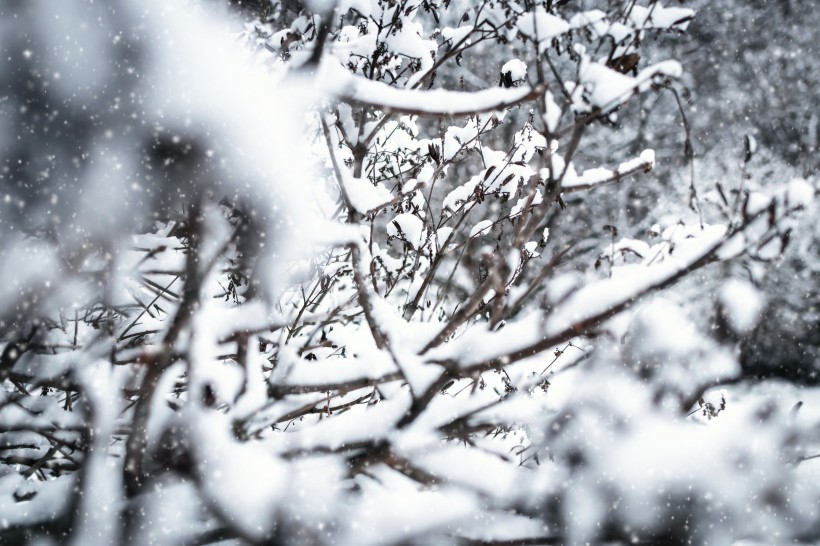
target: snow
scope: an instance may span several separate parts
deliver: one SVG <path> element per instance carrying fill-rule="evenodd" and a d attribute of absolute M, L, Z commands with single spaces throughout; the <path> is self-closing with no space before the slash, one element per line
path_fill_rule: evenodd
<path fill-rule="evenodd" d="M 650 249 L 640 264 L 625 264 L 612 270 L 612 277 L 591 282 L 577 288 L 576 276 L 559 277 L 558 285 L 551 289 L 553 301 L 559 302 L 545 314 L 534 312 L 495 332 L 488 332 L 480 327 L 469 328 L 457 339 L 430 352 L 430 358 L 457 361 L 462 367 L 467 369 L 480 363 L 500 358 L 549 339 L 557 339 L 556 344 L 571 339 L 579 325 L 605 314 L 618 306 L 633 304 L 648 291 L 672 278 L 682 270 L 719 248 L 724 240 L 725 226 L 708 226 L 704 229 L 693 226 L 687 230 L 668 229 L 665 238 L 674 241 L 674 252 L 658 260 L 658 255 L 664 252 L 664 243 Z M 716 362 L 716 369 L 728 373 L 734 369 L 732 364 L 721 356 Z"/>
<path fill-rule="evenodd" d="M 630 18 L 638 28 L 648 28 L 669 29 L 674 28 L 682 31 L 687 29 L 690 21 L 695 16 L 695 11 L 687 8 L 671 7 L 665 7 L 662 3 L 658 2 L 649 7 L 637 5 L 633 6 L 630 14 Z"/>
<path fill-rule="evenodd" d="M 208 409 L 198 409 L 188 406 L 186 419 L 195 449 L 194 456 L 202 476 L 208 476 L 197 485 L 211 508 L 223 514 L 226 519 L 252 537 L 261 538 L 267 535 L 275 524 L 277 507 L 287 491 L 288 469 L 260 445 L 238 443 L 232 433 L 232 424 L 228 417 Z"/>
<path fill-rule="evenodd" d="M 734 377 L 740 370 L 738 363 L 731 353 L 704 335 L 695 323 L 686 316 L 681 306 L 667 299 L 657 298 L 640 307 L 632 319 L 625 337 L 626 349 L 634 361 L 634 366 L 643 374 L 650 374 L 659 381 L 676 387 L 668 389 L 688 397 L 695 393 L 698 386 L 716 377 L 725 378 Z"/>
<path fill-rule="evenodd" d="M 351 9 L 355 10 L 365 16 L 370 16 L 373 12 L 373 3 L 369 0 L 341 0 L 336 9 L 341 13 L 345 13 Z"/>
<path fill-rule="evenodd" d="M 532 12 L 526 12 L 516 20 L 516 26 L 520 32 L 538 42 L 539 54 L 548 48 L 552 39 L 560 36 L 566 33 L 570 30 L 570 25 L 564 19 L 549 13 L 543 8 L 539 6 Z"/>
<path fill-rule="evenodd" d="M 562 111 L 555 101 L 551 92 L 547 91 L 545 98 L 546 109 L 544 113 L 544 119 L 548 130 L 552 132 L 557 130 L 561 117 Z"/>
<path fill-rule="evenodd" d="M 529 87 L 505 88 L 496 87 L 474 92 L 451 91 L 442 89 L 427 91 L 399 89 L 380 82 L 370 80 L 350 73 L 337 63 L 329 60 L 322 63 L 316 84 L 331 94 L 352 102 L 368 104 L 387 110 L 422 115 L 463 115 L 494 110 L 501 110 L 518 102 L 534 92 Z"/>
<path fill-rule="evenodd" d="M 638 84 L 635 78 L 619 73 L 601 64 L 589 63 L 581 68 L 580 78 L 589 91 L 589 99 L 591 104 L 603 110 L 619 105 L 637 91 Z"/>
<path fill-rule="evenodd" d="M 786 205 L 793 207 L 808 207 L 814 200 L 818 192 L 809 182 L 803 179 L 794 179 L 788 183 L 786 194 Z"/>
<path fill-rule="evenodd" d="M 410 534 L 417 536 L 441 528 L 451 528 L 456 524 L 477 511 L 479 506 L 474 497 L 453 488 L 444 487 L 431 491 L 421 490 L 407 483 L 403 487 L 395 483 L 389 483 L 389 488 L 367 483 L 356 505 L 352 506 L 355 514 L 360 514 L 359 518 L 353 519 L 349 531 L 340 541 L 344 544 L 354 544 L 364 546 L 398 542 Z M 384 479 L 379 472 L 379 478 Z"/>
<path fill-rule="evenodd" d="M 478 140 L 479 136 L 493 127 L 503 119 L 503 113 L 496 112 L 491 114 L 481 114 L 471 119 L 462 126 L 449 126 L 445 134 L 442 152 L 442 160 L 449 161 L 457 157 L 462 150 L 476 149 L 480 150 L 481 146 Z"/>
<path fill-rule="evenodd" d="M 652 169 L 655 163 L 655 155 L 654 150 L 644 150 L 639 157 L 622 163 L 621 163 L 615 171 L 600 167 L 586 170 L 580 175 L 576 174 L 574 168 L 568 169 L 562 182 L 562 188 L 566 191 L 576 191 L 584 189 L 589 189 L 620 181 L 621 177 L 640 171 L 648 171 Z"/>
<path fill-rule="evenodd" d="M 244 383 L 243 388 L 235 402 L 234 411 L 237 419 L 244 419 L 265 405 L 267 401 L 267 392 L 265 379 L 264 368 L 269 364 L 267 360 L 259 354 L 259 348 L 258 339 L 254 336 L 249 336 L 244 373 Z"/>
<path fill-rule="evenodd" d="M 592 25 L 594 26 L 599 23 L 605 22 L 606 18 L 606 15 L 603 11 L 596 9 L 576 13 L 572 16 L 569 21 L 571 28 L 576 29 Z M 599 32 L 599 34 L 603 34 L 603 32 Z"/>
<path fill-rule="evenodd" d="M 748 135 L 748 143 L 749 153 L 753 155 L 757 152 L 758 146 L 758 145 L 757 141 L 755 137 L 751 135 Z"/>
<path fill-rule="evenodd" d="M 496 332 L 489 332 L 483 327 L 474 327 L 466 330 L 462 335 L 448 343 L 435 349 L 429 353 L 430 358 L 437 360 L 446 360 L 451 359 L 459 362 L 466 367 L 473 362 L 496 358 L 513 351 L 528 343 L 540 338 L 543 330 L 543 317 L 541 313 L 533 312 L 517 320 L 513 323 Z"/>
<path fill-rule="evenodd" d="M 13 372 L 26 375 L 35 374 L 41 377 L 46 381 L 58 381 L 67 375 L 71 369 L 72 364 L 75 359 L 70 353 L 54 355 L 38 355 L 31 353 L 26 353 L 17 361 L 12 369 Z"/>
<path fill-rule="evenodd" d="M 77 527 L 77 535 L 81 537 L 94 535 L 101 544 L 113 544 L 119 542 L 121 538 L 120 511 L 125 501 L 122 484 L 122 466 L 120 462 L 110 457 L 108 451 L 115 433 L 119 403 L 119 392 L 124 387 L 129 375 L 125 368 L 112 366 L 109 362 L 102 360 L 93 365 L 82 367 L 76 374 L 78 382 L 89 397 L 96 419 L 92 445 L 87 456 L 85 481 L 77 510 L 81 514 Z M 79 546 L 84 541 L 75 539 L 75 543 Z"/>
<path fill-rule="evenodd" d="M 489 220 L 481 220 L 474 225 L 469 234 L 469 239 L 480 235 L 488 235 L 493 225 L 493 221 Z"/>
<path fill-rule="evenodd" d="M 455 28 L 449 27 L 441 28 L 441 35 L 444 39 L 453 43 L 454 44 L 460 43 L 465 37 L 470 35 L 474 31 L 474 27 L 467 25 Z M 468 39 L 465 43 L 471 43 Z"/>
<path fill-rule="evenodd" d="M 523 212 L 524 208 L 529 200 L 529 196 L 525 195 L 520 198 L 512 208 L 510 214 L 511 217 L 517 217 Z M 543 196 L 540 190 L 536 189 L 535 194 L 532 199 L 530 206 L 535 206 L 543 202 Z"/>
<path fill-rule="evenodd" d="M 377 0 L 311 1 L 300 15 L 285 6 L 265 22 L 237 22 L 207 5 L 155 0 L 113 11 L 96 3 L 69 0 L 52 11 L 18 2 L 19 17 L 0 19 L 0 42 L 9 52 L 0 74 L 10 93 L 0 99 L 0 147 L 6 151 L 0 234 L 0 543 L 52 539 L 73 544 L 248 542 L 354 546 L 384 544 L 674 542 L 729 544 L 742 537 L 765 544 L 815 540 L 817 533 L 820 389 L 784 381 L 744 380 L 756 357 L 773 360 L 771 373 L 795 373 L 790 354 L 813 355 L 797 321 L 816 319 L 811 300 L 817 179 L 793 179 L 768 149 L 742 168 L 716 173 L 709 153 L 698 157 L 698 191 L 718 180 L 743 211 L 704 198 L 697 213 L 687 208 L 687 183 L 678 184 L 663 123 L 681 120 L 670 95 L 655 102 L 640 135 L 659 148 L 627 156 L 637 120 L 612 111 L 659 80 L 682 76 L 676 61 L 655 64 L 631 78 L 605 66 L 611 55 L 640 52 L 642 63 L 678 47 L 671 32 L 650 55 L 641 49 L 661 29 L 683 30 L 691 11 L 646 1 L 606 13 L 566 2 L 509 13 L 498 3 L 455 2 L 449 12 L 416 0 L 401 5 Z M 548 72 L 550 90 L 496 87 L 497 69 L 518 84 L 544 52 L 568 81 L 566 96 Z M 655 168 L 662 183 L 579 193 Z M 590 123 L 574 154 L 571 125 L 599 107 L 613 125 Z M 700 87 L 688 119 L 694 132 L 711 100 Z M 318 65 L 307 64 L 323 21 L 332 27 Z M 494 87 L 480 92 L 426 90 L 428 86 Z M 761 320 L 769 308 L 782 326 L 775 336 Z M 475 46 L 450 59 L 453 43 L 470 39 Z M 566 169 L 561 188 L 545 187 Z M 129 483 L 135 460 L 140 484 Z"/>
<path fill-rule="evenodd" d="M 759 322 L 764 308 L 764 301 L 759 291 L 750 282 L 737 279 L 730 279 L 722 284 L 719 294 L 719 300 L 731 327 L 737 334 L 744 335 L 750 333 Z"/>
<path fill-rule="evenodd" d="M 351 410 L 333 415 L 327 415 L 317 420 L 301 421 L 290 426 L 286 434 L 276 438 L 274 442 L 280 449 L 295 452 L 313 450 L 335 450 L 349 443 L 364 442 L 375 437 L 387 437 L 394 428 L 396 423 L 406 412 L 411 401 L 406 387 L 393 396 L 374 405 L 356 405 Z M 322 407 L 321 403 L 317 406 Z"/>
<path fill-rule="evenodd" d="M 606 112 L 626 102 L 632 95 L 646 88 L 658 76 L 678 78 L 682 75 L 681 65 L 675 61 L 664 61 L 650 66 L 642 70 L 634 77 L 622 74 L 602 64 L 588 61 L 582 63 L 580 71 L 580 79 L 586 91 L 586 97 L 591 105 Z M 576 104 L 576 108 L 584 108 Z"/>
<path fill-rule="evenodd" d="M 548 536 L 551 529 L 534 519 L 522 515 L 512 514 L 500 511 L 495 511 L 485 508 L 465 520 L 459 531 L 463 531 L 464 535 L 475 540 L 488 542 L 494 540 L 499 542 L 504 541 L 511 543 L 518 541 L 524 541 L 531 537 L 542 536 Z"/>
<path fill-rule="evenodd" d="M 329 358 L 322 360 L 305 362 L 300 358 L 292 368 L 285 379 L 280 379 L 281 383 L 292 385 L 307 386 L 330 384 L 339 384 L 357 381 L 361 379 L 376 379 L 398 370 L 388 356 L 382 353 L 377 353 L 371 350 L 360 354 L 360 358 L 343 360 Z"/>
<path fill-rule="evenodd" d="M 67 475 L 60 478 L 38 483 L 27 482 L 19 473 L 9 473 L 0 477 L 0 524 L 4 528 L 35 524 L 42 524 L 58 518 L 68 510 L 67 502 L 70 498 L 70 494 L 76 486 L 76 480 L 74 476 Z M 32 490 L 36 493 L 30 501 L 20 502 L 15 498 L 15 493 L 27 493 Z"/>
<path fill-rule="evenodd" d="M 527 67 L 525 63 L 519 59 L 512 59 L 504 64 L 501 69 L 501 74 L 509 74 L 512 81 L 516 82 L 525 81 L 527 74 Z"/>
<path fill-rule="evenodd" d="M 398 238 L 410 244 L 413 248 L 418 249 L 426 242 L 426 233 L 422 220 L 413 214 L 407 213 L 403 213 L 396 216 L 388 223 L 387 228 L 388 234 L 392 237 Z"/>
<path fill-rule="evenodd" d="M 296 77 L 285 83 L 276 80 L 268 70 L 252 61 L 224 28 L 225 20 L 199 7 L 193 10 L 183 2 L 154 0 L 150 5 L 130 8 L 128 13 L 157 35 L 145 41 L 145 58 L 152 68 L 151 76 L 141 77 L 146 85 L 138 90 L 143 98 L 147 126 L 157 126 L 181 136 L 195 140 L 199 135 L 219 133 L 218 142 L 211 151 L 219 168 L 230 172 L 232 176 L 219 176 L 224 194 L 235 196 L 237 201 L 251 204 L 260 222 L 267 224 L 271 234 L 283 234 L 277 227 L 282 221 L 290 227 L 289 237 L 272 237 L 278 248 L 276 260 L 269 254 L 259 255 L 260 290 L 275 292 L 277 282 L 284 278 L 282 270 L 287 258 L 299 255 L 304 247 L 287 243 L 315 233 L 312 222 L 318 217 L 313 207 L 298 207 L 297 203 L 310 202 L 316 187 L 311 165 L 307 139 L 302 137 L 308 106 L 318 98 L 308 81 Z"/>
<path fill-rule="evenodd" d="M 630 238 L 623 238 L 618 241 L 609 249 L 605 250 L 606 256 L 631 253 L 642 259 L 648 258 L 651 254 L 651 248 L 649 244 L 644 241 Z"/>
<path fill-rule="evenodd" d="M 411 451 L 408 455 L 423 468 L 435 475 L 445 477 L 450 481 L 461 484 L 487 495 L 496 494 L 508 497 L 514 494 L 517 483 L 517 469 L 501 458 L 493 454 L 467 449 L 463 446 L 455 445 L 449 445 L 433 452 L 422 452 L 416 453 Z M 461 461 L 459 465 L 451 465 L 451 461 L 457 459 Z"/>
<path fill-rule="evenodd" d="M 538 242 L 530 241 L 524 244 L 524 251 L 527 257 L 536 258 L 540 256 L 540 255 L 537 251 L 538 246 Z"/>
<path fill-rule="evenodd" d="M 437 245 L 444 251 L 443 246 L 448 239 L 452 235 L 453 228 L 444 226 L 440 228 L 436 231 Z"/>
<path fill-rule="evenodd" d="M 367 178 L 357 178 L 349 177 L 344 180 L 344 185 L 352 206 L 357 212 L 364 213 L 379 208 L 392 200 L 393 196 L 382 184 L 373 185 Z"/>
<path fill-rule="evenodd" d="M 420 68 L 417 72 L 409 77 L 407 83 L 408 88 L 412 88 L 426 74 L 431 70 L 434 64 L 432 53 L 436 51 L 438 44 L 433 40 L 427 40 L 420 37 L 424 32 L 423 26 L 419 22 L 406 19 L 401 26 L 395 27 L 385 34 L 384 40 L 388 47 L 398 55 L 402 55 L 419 60 Z"/>
<path fill-rule="evenodd" d="M 623 172 L 637 168 L 645 165 L 644 169 L 648 170 L 653 168 L 655 164 L 655 151 L 651 149 L 648 149 L 641 152 L 640 156 L 635 160 L 623 163 L 619 166 L 618 171 Z"/>
<path fill-rule="evenodd" d="M 748 215 L 754 215 L 767 209 L 772 202 L 772 198 L 769 194 L 761 192 L 751 192 L 746 203 L 746 210 Z"/>

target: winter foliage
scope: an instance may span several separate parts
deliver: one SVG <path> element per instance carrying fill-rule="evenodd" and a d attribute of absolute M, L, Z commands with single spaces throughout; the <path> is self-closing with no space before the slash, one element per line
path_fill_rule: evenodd
<path fill-rule="evenodd" d="M 91 544 L 758 544 L 820 541 L 820 487 L 816 486 L 820 397 L 815 390 L 768 378 L 757 369 L 768 318 L 791 301 L 801 316 L 817 318 L 816 300 L 777 293 L 771 280 L 795 275 L 817 296 L 817 178 L 812 166 L 799 171 L 760 145 L 751 128 L 714 158 L 702 150 L 710 117 L 697 110 L 710 85 L 696 86 L 680 48 L 712 26 L 689 3 L 652 0 L 480 0 L 209 1 L 155 0 L 119 5 L 81 0 L 15 2 L 0 2 L 0 482 L 0 543 Z M 817 114 L 808 112 L 808 132 L 799 150 L 817 151 Z"/>

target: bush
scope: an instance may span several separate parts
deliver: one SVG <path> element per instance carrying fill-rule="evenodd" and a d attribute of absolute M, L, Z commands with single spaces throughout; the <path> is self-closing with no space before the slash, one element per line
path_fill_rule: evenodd
<path fill-rule="evenodd" d="M 609 542 L 722 543 L 743 538 L 816 540 L 820 530 L 813 515 L 820 491 L 800 479 L 800 463 L 811 458 L 812 429 L 785 406 L 750 392 L 735 409 L 724 387 L 741 376 L 736 343 L 750 337 L 762 315 L 763 297 L 753 284 L 732 274 L 730 260 L 774 261 L 788 245 L 799 212 L 813 206 L 815 189 L 803 179 L 779 181 L 764 190 L 724 182 L 707 192 L 694 173 L 660 216 L 618 188 L 650 181 L 658 166 L 651 148 L 624 159 L 596 148 L 634 129 L 635 99 L 664 93 L 674 114 L 683 113 L 680 63 L 644 57 L 643 43 L 685 31 L 695 12 L 657 2 L 598 2 L 588 11 L 562 1 L 537 3 L 375 0 L 367 2 L 249 5 L 257 20 L 247 23 L 238 42 L 214 5 L 182 6 L 157 0 L 138 8 L 111 9 L 75 0 L 57 7 L 69 40 L 44 27 L 38 3 L 18 7 L 18 32 L 3 32 L 4 121 L 19 138 L 4 141 L 7 221 L 2 226 L 3 317 L 0 482 L 4 542 L 44 539 L 99 543 L 476 544 Z M 689 163 L 693 158 L 688 126 L 679 136 Z M 755 154 L 754 140 L 747 140 L 743 170 Z"/>

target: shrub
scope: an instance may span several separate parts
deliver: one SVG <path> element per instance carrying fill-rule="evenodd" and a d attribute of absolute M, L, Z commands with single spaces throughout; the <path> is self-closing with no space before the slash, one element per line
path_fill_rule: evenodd
<path fill-rule="evenodd" d="M 597 2 L 595 9 L 562 3 L 377 1 L 250 6 L 264 20 L 247 24 L 238 45 L 204 4 L 190 11 L 158 1 L 116 11 L 79 1 L 60 4 L 70 38 L 64 51 L 34 6 L 17 8 L 32 37 L 4 32 L 3 47 L 14 61 L 0 72 L 11 99 L 2 108 L 19 140 L 4 142 L 8 209 L 18 208 L 3 229 L 3 330 L 0 468 L 4 541 L 41 537 L 82 542 L 357 544 L 426 543 L 724 542 L 737 538 L 816 537 L 816 490 L 801 483 L 797 470 L 811 432 L 782 407 L 754 399 L 732 412 L 725 392 L 714 389 L 739 377 L 734 343 L 754 329 L 761 313 L 761 295 L 748 281 L 725 279 L 722 264 L 743 256 L 770 262 L 786 248 L 797 212 L 812 206 L 815 190 L 804 180 L 782 181 L 762 192 L 722 183 L 706 194 L 691 172 L 682 205 L 655 219 L 640 205 L 614 222 L 591 212 L 622 207 L 612 187 L 651 182 L 657 159 L 651 148 L 598 165 L 595 147 L 632 122 L 635 97 L 666 92 L 681 106 L 680 63 L 643 58 L 642 45 L 658 33 L 684 33 L 695 12 L 657 2 Z M 707 284 L 721 284 L 717 297 L 685 301 L 693 290 L 667 290 L 682 283 Z M 692 162 L 689 129 L 681 133 L 682 150 Z"/>

